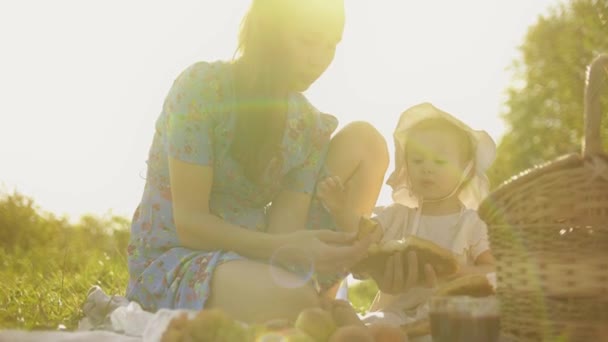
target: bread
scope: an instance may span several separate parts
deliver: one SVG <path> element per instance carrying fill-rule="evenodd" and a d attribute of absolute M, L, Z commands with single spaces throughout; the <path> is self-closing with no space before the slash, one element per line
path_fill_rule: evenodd
<path fill-rule="evenodd" d="M 397 253 L 403 253 L 406 255 L 411 251 L 416 253 L 418 260 L 419 268 L 418 270 L 419 274 L 424 274 L 424 268 L 427 263 L 433 266 L 438 277 L 443 277 L 451 275 L 458 271 L 458 262 L 452 252 L 436 244 L 431 241 L 414 236 L 410 236 L 400 240 L 392 240 L 386 241 L 375 247 L 372 246 L 369 251 L 369 256 L 358 264 L 354 269 L 358 272 L 367 272 L 373 270 L 385 270 L 387 258 Z M 404 274 L 407 275 L 407 260 L 405 257 L 403 261 L 404 269 Z"/>
<path fill-rule="evenodd" d="M 484 297 L 496 294 L 495 290 L 485 275 L 486 274 L 470 274 L 455 279 L 439 286 L 434 295 L 445 296 L 459 296 L 464 295 L 476 297 Z"/>
<path fill-rule="evenodd" d="M 381 228 L 378 222 L 370 218 L 365 217 L 361 217 L 358 228 L 357 239 L 360 240 L 374 233 Z"/>

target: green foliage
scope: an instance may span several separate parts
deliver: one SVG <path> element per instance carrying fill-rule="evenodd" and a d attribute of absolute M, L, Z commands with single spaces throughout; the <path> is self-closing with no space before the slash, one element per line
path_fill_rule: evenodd
<path fill-rule="evenodd" d="M 123 295 L 128 279 L 126 252 L 129 237 L 128 220 L 121 217 L 105 217 L 83 216 L 76 225 L 41 211 L 32 200 L 18 193 L 7 195 L 0 194 L 0 280 L 0 328 L 21 329 L 57 329 L 61 324 L 68 329 L 76 328 L 79 320 L 83 317 L 81 308 L 89 288 L 93 285 L 100 285 L 106 293 Z M 349 297 L 356 309 L 363 313 L 369 306 L 377 290 L 373 282 L 365 281 L 352 286 L 349 291 Z"/>
<path fill-rule="evenodd" d="M 127 228 L 129 220 L 119 217 L 108 217 L 98 218 L 91 216 L 84 216 L 77 224 L 71 224 L 65 219 L 60 219 L 50 214 L 41 212 L 34 204 L 32 200 L 17 193 L 0 196 L 0 264 L 0 328 L 27 329 L 55 329 L 60 325 L 73 330 L 82 316 L 81 306 L 91 285 L 100 285 L 107 293 L 124 294 L 124 289 L 128 279 L 126 259 L 126 251 L 129 234 Z"/>
<path fill-rule="evenodd" d="M 370 279 L 355 284 L 350 286 L 349 289 L 348 298 L 354 308 L 360 313 L 364 313 L 368 311 L 375 297 L 379 290 L 375 282 Z"/>
<path fill-rule="evenodd" d="M 76 224 L 40 211 L 29 198 L 15 193 L 0 197 L 0 307 L 0 328 L 35 329 L 55 329 L 61 324 L 72 330 L 82 316 L 81 307 L 90 286 L 98 284 L 109 294 L 123 294 L 127 281 L 126 251 L 129 235 L 127 228 L 129 221 L 121 217 L 103 217 L 85 216 Z M 608 51 L 608 3 L 604 0 L 574 0 L 555 8 L 530 28 L 521 49 L 522 57 L 513 64 L 516 77 L 512 87 L 508 89 L 508 98 L 503 116 L 508 125 L 508 132 L 499 143 L 497 159 L 489 173 L 494 185 L 523 170 L 561 155 L 580 150 L 583 133 L 583 90 L 586 66 L 597 54 Z M 349 298 L 359 312 L 367 311 L 378 289 L 372 281 L 365 281 L 350 287 Z M 602 126 L 605 147 L 608 151 L 608 120 L 604 119 Z M 605 96 L 603 108 L 608 108 Z"/>
<path fill-rule="evenodd" d="M 489 173 L 492 183 L 496 185 L 511 176 L 540 163 L 551 160 L 561 155 L 580 151 L 583 134 L 583 98 L 586 67 L 598 54 L 608 52 L 608 3 L 604 0 L 574 0 L 553 9 L 547 16 L 539 18 L 536 24 L 530 27 L 524 42 L 520 49 L 522 57 L 513 64 L 516 78 L 508 92 L 508 98 L 503 116 L 508 126 L 508 131 L 499 144 L 497 158 Z M 605 148 L 608 147 L 608 120 L 604 119 L 602 126 Z M 607 97 L 603 97 L 603 108 L 607 109 Z"/>

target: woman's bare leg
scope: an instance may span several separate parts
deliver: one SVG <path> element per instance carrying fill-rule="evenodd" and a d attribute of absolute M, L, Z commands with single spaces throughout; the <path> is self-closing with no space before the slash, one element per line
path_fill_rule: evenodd
<path fill-rule="evenodd" d="M 211 294 L 205 308 L 219 308 L 234 318 L 244 322 L 253 323 L 265 322 L 274 319 L 284 318 L 294 321 L 303 309 L 311 307 L 318 307 L 320 303 L 317 293 L 309 283 L 297 288 L 289 288 L 280 284 L 296 284 L 302 280 L 295 275 L 275 266 L 249 260 L 236 260 L 221 264 L 215 270 L 211 283 Z"/>
<path fill-rule="evenodd" d="M 330 142 L 328 154 L 326 158 L 326 167 L 331 176 L 338 176 L 344 183 L 344 197 L 343 210 L 361 216 L 366 216 L 370 215 L 377 202 L 389 161 L 388 151 L 385 139 L 372 125 L 364 122 L 353 122 L 338 132 Z M 342 227 L 349 230 L 357 227 Z M 340 223 L 341 217 L 334 217 Z M 331 213 L 339 216 L 341 213 Z"/>
<path fill-rule="evenodd" d="M 293 321 L 304 308 L 320 306 L 319 297 L 311 285 L 294 288 L 286 288 L 276 281 L 277 276 L 288 282 L 298 282 L 297 276 L 279 268 L 250 260 L 239 260 L 225 263 L 216 268 L 211 285 L 211 293 L 206 308 L 220 308 L 235 318 L 247 322 L 262 322 L 277 318 L 286 318 Z M 388 165 L 389 158 L 386 142 L 380 133 L 370 124 L 363 122 L 355 122 L 346 126 L 336 134 L 330 143 L 325 165 L 329 173 L 344 180 L 345 192 L 344 208 L 359 215 L 369 215 L 375 206 Z"/>

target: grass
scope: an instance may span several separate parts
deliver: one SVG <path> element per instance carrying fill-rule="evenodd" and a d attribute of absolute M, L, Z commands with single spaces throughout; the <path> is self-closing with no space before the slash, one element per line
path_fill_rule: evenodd
<path fill-rule="evenodd" d="M 49 329 L 54 330 L 63 327 L 70 330 L 76 328 L 79 320 L 83 317 L 81 308 L 89 288 L 93 285 L 100 285 L 108 294 L 124 294 L 128 277 L 126 263 L 126 249 L 128 241 L 128 221 L 120 217 L 101 217 L 83 216 L 78 224 L 71 224 L 65 219 L 56 218 L 51 214 L 45 213 L 35 206 L 32 200 L 17 193 L 0 197 L 0 306 L 0 329 Z"/>
<path fill-rule="evenodd" d="M 121 217 L 103 217 L 83 216 L 77 224 L 70 224 L 67 219 L 55 217 L 35 206 L 34 201 L 17 193 L 0 196 L 0 329 L 51 330 L 61 329 L 74 330 L 83 316 L 81 307 L 91 286 L 98 285 L 108 294 L 124 295 L 128 278 L 126 252 L 129 235 L 128 231 L 129 221 Z M 356 309 L 363 312 L 375 295 L 375 285 L 367 280 L 350 288 L 349 297 Z"/>
<path fill-rule="evenodd" d="M 42 249 L 35 251 L 8 253 L 4 250 L 0 251 L 4 266 L 0 273 L 0 277 L 4 280 L 0 285 L 0 327 L 20 329 L 56 329 L 62 326 L 73 330 L 82 316 L 81 307 L 90 286 L 98 284 L 109 293 L 123 293 L 127 278 L 126 263 L 121 263 L 118 259 L 112 260 L 109 255 L 97 250 L 81 251 Z M 78 258 L 69 254 L 79 252 L 82 257 Z M 73 258 L 73 262 L 66 261 Z"/>

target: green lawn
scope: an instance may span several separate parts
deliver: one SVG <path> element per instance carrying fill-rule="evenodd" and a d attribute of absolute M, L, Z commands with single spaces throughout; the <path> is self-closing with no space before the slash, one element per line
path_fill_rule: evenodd
<path fill-rule="evenodd" d="M 99 217 L 85 216 L 76 224 L 69 223 L 67 219 L 58 218 L 41 210 L 30 199 L 19 194 L 0 195 L 0 288 L 0 329 L 56 329 L 62 326 L 69 330 L 75 329 L 83 316 L 81 308 L 89 288 L 94 285 L 100 285 L 106 293 L 123 295 L 128 279 L 126 257 L 129 221 L 121 217 Z M 369 282 L 362 282 L 351 288 L 349 294 L 355 308 L 362 311 L 368 306 L 375 293 L 375 286 Z"/>
<path fill-rule="evenodd" d="M 65 219 L 58 218 L 43 212 L 33 204 L 33 201 L 18 194 L 0 196 L 0 263 L 0 328 L 23 329 L 56 329 L 62 325 L 69 329 L 74 329 L 82 317 L 81 306 L 90 287 L 95 284 L 99 285 L 108 293 L 123 294 L 127 282 L 126 251 L 128 240 L 128 221 L 120 217 L 83 217 L 78 224 L 71 224 Z"/>

